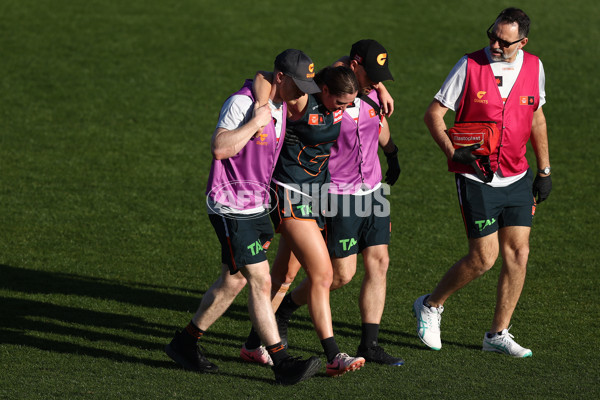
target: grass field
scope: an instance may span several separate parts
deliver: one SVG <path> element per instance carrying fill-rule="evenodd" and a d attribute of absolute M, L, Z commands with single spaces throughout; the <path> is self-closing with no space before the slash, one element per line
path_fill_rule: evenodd
<path fill-rule="evenodd" d="M 487 45 L 485 30 L 503 7 L 516 4 L 505 1 L 445 2 L 358 1 L 305 3 L 170 0 L 1 0 L 0 7 L 0 399 L 10 399 L 362 398 L 540 398 L 599 398 L 600 349 L 598 300 L 599 269 L 598 138 L 598 49 L 600 5 L 595 1 L 518 1 L 533 20 L 528 50 L 540 56 L 545 65 L 547 100 L 544 110 L 548 121 L 554 189 L 549 199 L 536 209 L 527 282 L 512 322 L 517 341 L 533 350 L 533 358 L 518 360 L 480 351 L 481 339 L 491 321 L 498 267 L 448 300 L 442 326 L 444 347 L 440 352 L 427 351 L 415 335 L 416 323 L 409 311 L 415 298 L 431 290 L 448 267 L 465 253 L 466 245 L 451 174 L 445 172 L 445 159 L 421 122 L 424 111 L 459 56 Z M 361 38 L 375 38 L 387 47 L 395 80 L 387 85 L 397 103 L 389 125 L 400 152 L 402 175 L 391 191 L 393 230 L 387 301 L 380 338 L 383 347 L 407 360 L 405 367 L 393 368 L 371 365 L 335 380 L 322 375 L 294 387 L 275 387 L 271 370 L 240 362 L 238 351 L 249 329 L 244 291 L 204 338 L 208 354 L 222 369 L 218 375 L 200 375 L 179 370 L 162 351 L 174 332 L 188 322 L 202 295 L 220 272 L 216 238 L 205 214 L 204 193 L 210 160 L 209 141 L 223 100 L 257 70 L 271 68 L 274 56 L 287 47 L 304 49 L 320 68 L 349 52 L 350 45 Z M 353 283 L 331 295 L 335 334 L 342 350 L 353 353 L 359 341 L 360 320 L 357 301 L 361 271 Z M 290 341 L 294 355 L 321 355 L 321 347 L 304 308 L 291 324 Z"/>

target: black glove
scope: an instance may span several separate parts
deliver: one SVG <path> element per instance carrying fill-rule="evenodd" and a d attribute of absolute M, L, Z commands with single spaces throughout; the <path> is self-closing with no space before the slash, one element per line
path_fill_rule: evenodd
<path fill-rule="evenodd" d="M 300 141 L 299 137 L 294 134 L 292 130 L 286 127 L 286 132 L 284 138 L 284 144 L 287 145 L 295 145 L 300 143 Z"/>
<path fill-rule="evenodd" d="M 482 156 L 478 155 L 474 155 L 472 152 L 476 150 L 481 146 L 478 143 L 473 145 L 463 147 L 456 149 L 452 158 L 452 161 L 457 162 L 462 164 L 471 165 L 473 161 L 480 159 Z"/>
<path fill-rule="evenodd" d="M 533 181 L 532 190 L 534 198 L 537 196 L 537 201 L 536 199 L 537 205 L 546 199 L 547 199 L 552 189 L 552 181 L 550 175 L 544 176 L 537 175 Z"/>
<path fill-rule="evenodd" d="M 396 146 L 394 150 L 390 153 L 384 153 L 386 157 L 388 166 L 385 176 L 385 180 L 387 184 L 392 185 L 396 182 L 401 172 L 401 167 L 400 169 L 397 153 L 398 155 L 398 147 Z"/>

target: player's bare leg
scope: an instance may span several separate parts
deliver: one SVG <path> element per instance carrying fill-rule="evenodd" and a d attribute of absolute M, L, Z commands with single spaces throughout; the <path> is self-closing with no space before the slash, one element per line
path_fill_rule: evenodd
<path fill-rule="evenodd" d="M 530 227 L 514 226 L 501 228 L 499 233 L 503 263 L 498 282 L 497 293 L 496 308 L 490 332 L 499 332 L 509 327 L 511 318 L 520 296 L 525 280 L 529 250 L 529 241 Z"/>
<path fill-rule="evenodd" d="M 333 271 L 327 248 L 317 225 L 312 221 L 287 220 L 282 224 L 280 229 L 299 261 L 305 270 L 308 277 L 308 292 L 307 303 L 313 324 L 319 337 L 328 361 L 326 371 L 329 376 L 338 376 L 350 371 L 359 369 L 364 365 L 365 359 L 361 357 L 352 357 L 345 353 L 340 352 L 339 348 L 333 336 L 333 332 L 329 296 L 330 289 L 333 278 Z"/>
<path fill-rule="evenodd" d="M 498 231 L 480 238 L 469 239 L 469 253 L 450 268 L 442 278 L 430 296 L 425 295 L 418 298 L 413 304 L 413 311 L 417 319 L 417 332 L 420 339 L 429 347 L 434 350 L 440 350 L 442 346 L 441 337 L 441 315 L 444 310 L 443 303 L 454 293 L 485 273 L 494 265 L 499 253 Z"/>
<path fill-rule="evenodd" d="M 451 295 L 485 273 L 494 265 L 499 253 L 498 232 L 479 238 L 469 240 L 469 253 L 451 267 L 443 277 L 429 297 L 427 301 L 431 306 L 436 307 L 442 306 Z"/>
<path fill-rule="evenodd" d="M 301 267 L 299 263 L 286 242 L 284 237 L 281 236 L 275 261 L 271 270 L 271 289 L 270 298 L 272 309 L 277 310 L 286 293 Z M 247 361 L 263 364 L 269 364 L 272 362 L 262 349 L 260 336 L 254 324 L 240 352 L 240 357 Z M 287 349 L 287 324 L 288 320 L 284 321 L 276 320 L 278 326 L 277 330 L 283 344 Z"/>
<path fill-rule="evenodd" d="M 353 254 L 343 258 L 332 257 L 333 275 L 333 281 L 332 285 L 331 290 L 335 290 L 340 288 L 344 286 L 350 282 L 353 278 L 356 272 L 357 264 L 357 254 Z"/>
<path fill-rule="evenodd" d="M 271 292 L 272 305 L 274 310 L 277 310 L 301 267 L 300 263 L 292 252 L 284 237 L 282 236 L 279 242 L 277 253 L 271 272 L 272 287 Z"/>
<path fill-rule="evenodd" d="M 165 347 L 165 351 L 174 361 L 185 369 L 200 372 L 216 372 L 219 368 L 207 359 L 198 346 L 198 341 L 209 327 L 226 311 L 238 294 L 246 284 L 246 279 L 240 274 L 230 275 L 228 266 L 222 265 L 220 277 L 215 281 L 202 298 L 200 305 L 193 318 L 183 331 L 177 332 L 171 342 Z"/>
<path fill-rule="evenodd" d="M 309 283 L 307 303 L 309 307 L 309 311 L 316 331 L 320 339 L 332 337 L 333 333 L 329 297 L 329 292 L 333 277 L 332 267 L 328 252 L 320 231 L 314 221 L 306 221 L 288 220 L 282 223 L 280 229 L 287 242 L 305 270 L 308 277 Z"/>
<path fill-rule="evenodd" d="M 356 268 L 357 255 L 355 254 L 344 258 L 332 258 L 331 260 L 333 271 L 333 275 L 332 284 L 330 288 L 331 291 L 338 289 L 350 282 L 355 274 Z M 301 306 L 307 304 L 309 293 L 309 281 L 306 277 L 290 294 L 291 298 L 296 305 Z"/>
<path fill-rule="evenodd" d="M 508 332 L 512 315 L 515 309 L 524 285 L 529 251 L 529 241 L 530 227 L 518 226 L 511 226 L 500 229 L 499 236 L 503 262 L 498 282 L 495 314 L 490 331 L 484 334 L 482 350 L 503 353 L 517 358 L 532 357 L 532 350 L 523 347 L 514 340 L 514 336 Z"/>
<path fill-rule="evenodd" d="M 202 298 L 200 305 L 192 319 L 195 325 L 202 330 L 207 330 L 230 306 L 236 297 L 246 284 L 246 279 L 243 275 L 238 273 L 233 275 L 229 274 L 229 269 L 227 265 L 223 264 L 221 270 L 221 274 L 219 277 L 207 291 Z"/>
<path fill-rule="evenodd" d="M 365 275 L 362 283 L 359 301 L 362 322 L 361 331 L 361 341 L 357 351 L 357 355 L 364 357 L 367 362 L 375 362 L 381 364 L 392 366 L 400 366 L 404 364 L 404 360 L 399 357 L 395 357 L 387 353 L 378 343 L 379 328 L 386 300 L 387 275 L 389 264 L 388 245 L 378 245 L 365 248 L 362 252 L 365 269 Z"/>
<path fill-rule="evenodd" d="M 248 282 L 249 289 L 248 302 L 248 307 L 251 321 L 263 343 L 269 346 L 278 343 L 280 340 L 276 325 L 270 296 L 271 288 L 271 281 L 268 260 L 263 262 L 246 266 L 240 270 Z"/>
<path fill-rule="evenodd" d="M 386 294 L 386 277 L 389 264 L 388 245 L 380 245 L 365 248 L 362 253 L 365 267 L 365 275 L 362 284 L 359 301 L 360 310 L 363 323 L 379 324 L 384 310 Z"/>

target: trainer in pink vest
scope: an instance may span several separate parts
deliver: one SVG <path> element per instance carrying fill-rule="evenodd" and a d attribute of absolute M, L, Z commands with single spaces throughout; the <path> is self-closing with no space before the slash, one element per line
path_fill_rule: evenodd
<path fill-rule="evenodd" d="M 368 103 L 361 100 L 358 121 L 358 125 L 347 112 L 343 112 L 341 131 L 337 141 L 332 148 L 329 163 L 329 168 L 331 179 L 330 193 L 341 194 L 353 194 L 361 188 L 371 189 L 381 182 L 382 176 L 378 155 L 380 117 Z M 379 105 L 377 90 L 372 90 L 368 95 L 375 103 Z"/>
<path fill-rule="evenodd" d="M 283 119 L 280 139 L 277 140 L 273 121 L 264 127 L 262 134 L 249 140 L 245 146 L 235 156 L 221 160 L 213 159 L 207 185 L 206 195 L 216 202 L 220 204 L 240 210 L 247 210 L 268 204 L 269 187 L 273 171 L 282 146 L 285 130 L 285 116 L 288 108 L 284 102 L 283 107 Z M 254 100 L 252 92 L 252 80 L 247 80 L 242 88 L 232 95 L 245 95 Z"/>
<path fill-rule="evenodd" d="M 466 82 L 460 105 L 456 113 L 456 121 L 495 121 L 501 133 L 500 141 L 495 153 L 490 156 L 490 163 L 493 171 L 501 170 L 503 176 L 508 177 L 518 175 L 528 169 L 528 163 L 525 156 L 527 143 L 530 137 L 532 125 L 533 115 L 539 104 L 539 61 L 538 57 L 523 51 L 524 58 L 522 67 L 515 83 L 505 103 L 503 103 L 493 72 L 484 50 L 483 49 L 468 55 Z M 449 160 L 448 165 L 449 171 L 463 173 L 474 173 L 472 167 Z"/>

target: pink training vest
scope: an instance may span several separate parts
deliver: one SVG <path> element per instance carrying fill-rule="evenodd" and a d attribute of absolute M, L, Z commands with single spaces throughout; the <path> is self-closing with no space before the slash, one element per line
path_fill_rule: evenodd
<path fill-rule="evenodd" d="M 240 210 L 245 210 L 267 205 L 268 203 L 269 187 L 273 171 L 282 146 L 285 130 L 287 107 L 284 102 L 283 107 L 283 123 L 280 140 L 277 140 L 273 120 L 266 126 L 260 136 L 249 140 L 245 146 L 234 156 L 227 159 L 219 160 L 213 159 L 207 185 L 206 194 L 216 202 Z M 251 89 L 252 81 L 247 79 L 244 85 L 238 92 L 231 95 L 245 95 L 254 100 Z"/>
<path fill-rule="evenodd" d="M 380 125 L 380 117 L 368 103 L 361 100 L 358 121 L 358 125 L 347 111 L 343 113 L 340 135 L 332 148 L 329 163 L 329 168 L 331 179 L 330 193 L 341 194 L 355 194 L 360 188 L 370 189 L 376 186 L 382 179 L 381 167 L 379 162 L 378 153 Z M 372 90 L 368 95 L 375 103 L 379 105 L 377 90 Z"/>
<path fill-rule="evenodd" d="M 468 54 L 466 82 L 460 105 L 456 113 L 456 122 L 481 121 L 495 121 L 501 134 L 500 140 L 497 150 L 490 157 L 491 168 L 494 172 L 501 168 L 503 176 L 509 177 L 517 175 L 527 170 L 529 166 L 525 156 L 527 143 L 530 137 L 533 118 L 533 114 L 539 104 L 539 58 L 529 53 L 523 52 L 524 57 L 523 64 L 516 81 L 505 103 L 501 97 L 496 80 L 484 49 Z M 448 171 L 462 173 L 474 173 L 473 167 L 448 160 Z"/>

